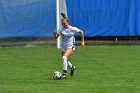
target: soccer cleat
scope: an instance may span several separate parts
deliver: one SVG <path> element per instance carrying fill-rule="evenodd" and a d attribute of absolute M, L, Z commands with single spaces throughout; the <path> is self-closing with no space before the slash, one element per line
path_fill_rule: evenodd
<path fill-rule="evenodd" d="M 61 77 L 64 78 L 66 78 L 66 73 L 63 73 Z"/>
<path fill-rule="evenodd" d="M 73 76 L 74 74 L 75 68 L 76 70 L 75 66 L 72 66 L 70 74 L 70 76 Z"/>
<path fill-rule="evenodd" d="M 63 70 L 63 73 L 61 77 L 64 78 L 66 78 L 67 71 L 65 70 Z"/>

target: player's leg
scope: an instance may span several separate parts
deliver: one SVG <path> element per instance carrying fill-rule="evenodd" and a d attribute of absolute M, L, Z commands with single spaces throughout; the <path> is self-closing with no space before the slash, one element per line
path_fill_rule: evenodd
<path fill-rule="evenodd" d="M 62 52 L 62 59 L 63 65 L 62 63 L 63 67 L 63 72 L 62 76 L 65 77 L 66 77 L 67 70 L 68 64 L 67 60 L 68 62 L 68 58 L 70 58 L 70 56 L 73 52 L 74 51 L 70 48 L 66 48 L 65 52 Z"/>
<path fill-rule="evenodd" d="M 66 76 L 67 71 L 67 67 L 69 67 L 71 69 L 70 76 L 73 76 L 75 69 L 75 65 L 74 67 L 70 61 L 68 61 L 73 52 L 74 51 L 70 48 L 67 48 L 65 52 L 62 52 L 62 56 L 63 66 L 63 75 Z M 63 60 L 67 60 L 67 64 L 66 61 Z"/>
<path fill-rule="evenodd" d="M 63 72 L 62 77 L 66 77 L 67 70 L 68 64 L 66 61 L 67 61 L 67 58 L 63 56 L 65 52 L 62 51 L 62 62 Z"/>
<path fill-rule="evenodd" d="M 69 55 L 69 57 L 67 59 L 67 64 L 69 68 L 72 68 L 72 64 L 69 60 L 71 55 Z M 62 51 L 62 58 L 65 52 Z"/>

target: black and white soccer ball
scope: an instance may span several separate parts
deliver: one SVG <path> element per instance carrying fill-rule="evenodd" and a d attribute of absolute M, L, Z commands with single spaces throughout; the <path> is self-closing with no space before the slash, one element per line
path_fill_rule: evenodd
<path fill-rule="evenodd" d="M 53 78 L 57 80 L 60 80 L 62 76 L 61 72 L 57 71 L 56 70 L 53 74 Z"/>

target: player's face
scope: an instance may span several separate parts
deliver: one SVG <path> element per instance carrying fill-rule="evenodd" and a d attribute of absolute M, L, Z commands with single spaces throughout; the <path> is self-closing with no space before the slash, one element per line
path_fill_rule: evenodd
<path fill-rule="evenodd" d="M 62 24 L 62 25 L 64 28 L 68 28 L 69 27 L 69 23 L 67 21 L 63 21 Z"/>

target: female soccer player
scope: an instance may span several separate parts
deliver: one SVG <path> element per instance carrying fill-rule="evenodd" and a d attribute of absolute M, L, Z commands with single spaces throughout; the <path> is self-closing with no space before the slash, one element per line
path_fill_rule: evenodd
<path fill-rule="evenodd" d="M 67 67 L 69 67 L 71 69 L 70 76 L 73 76 L 75 70 L 75 66 L 73 66 L 71 62 L 70 63 L 69 59 L 75 49 L 75 40 L 74 33 L 77 32 L 81 34 L 81 41 L 82 39 L 81 44 L 81 46 L 84 47 L 85 45 L 84 39 L 84 35 L 83 31 L 75 27 L 73 27 L 69 25 L 69 21 L 65 14 L 63 13 L 61 13 L 61 14 L 63 18 L 61 21 L 62 25 L 62 29 L 61 27 L 57 32 L 52 33 L 54 34 L 54 38 L 57 39 L 61 34 L 62 39 L 62 43 L 61 47 L 62 51 L 62 62 L 63 72 L 62 77 L 65 78 L 67 73 Z"/>

